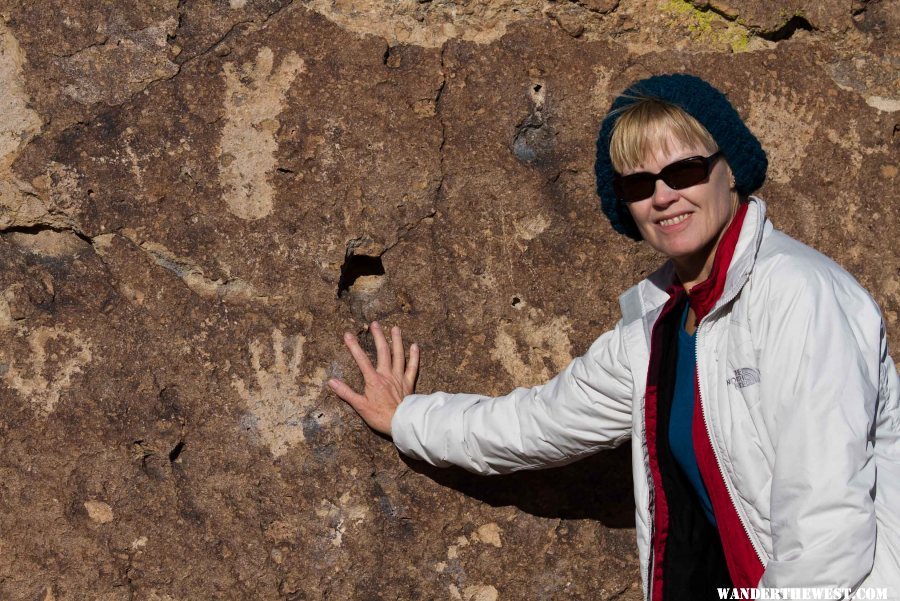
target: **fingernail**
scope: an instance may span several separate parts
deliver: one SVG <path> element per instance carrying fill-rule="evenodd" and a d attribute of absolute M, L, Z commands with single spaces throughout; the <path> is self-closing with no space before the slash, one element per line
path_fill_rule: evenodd
<path fill-rule="evenodd" d="M 375 328 L 381 327 L 377 321 L 373 321 L 372 323 L 371 321 L 370 327 Z"/>
<path fill-rule="evenodd" d="M 411 351 L 416 351 L 416 353 L 419 349 L 418 345 L 415 343 L 413 343 L 410 348 Z"/>

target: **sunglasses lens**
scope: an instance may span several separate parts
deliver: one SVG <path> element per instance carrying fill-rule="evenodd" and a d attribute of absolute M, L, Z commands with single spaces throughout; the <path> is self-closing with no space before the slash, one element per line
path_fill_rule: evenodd
<path fill-rule="evenodd" d="M 660 173 L 661 179 L 671 188 L 677 190 L 693 186 L 700 183 L 706 179 L 708 175 L 706 163 L 702 158 L 692 158 L 669 165 Z"/>
<path fill-rule="evenodd" d="M 624 202 L 634 202 L 645 199 L 653 195 L 655 184 L 655 177 L 641 173 L 614 179 L 614 187 L 617 194 Z"/>

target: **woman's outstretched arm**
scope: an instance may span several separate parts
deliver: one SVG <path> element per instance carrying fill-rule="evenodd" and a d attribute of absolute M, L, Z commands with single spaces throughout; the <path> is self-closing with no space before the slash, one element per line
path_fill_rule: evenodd
<path fill-rule="evenodd" d="M 351 405 L 373 429 L 391 436 L 403 454 L 440 466 L 456 465 L 477 473 L 492 474 L 564 464 L 599 450 L 616 446 L 629 438 L 631 434 L 633 379 L 624 348 L 622 323 L 595 341 L 584 356 L 576 358 L 559 374 L 548 382 L 531 388 L 518 388 L 507 395 L 496 397 L 438 392 L 425 395 L 413 394 L 419 359 L 419 349 L 413 344 L 406 363 L 400 328 L 392 328 L 390 345 L 378 323 L 372 323 L 371 328 L 378 361 L 374 367 L 354 336 L 345 333 L 344 340 L 361 371 L 365 382 L 364 394 L 359 394 L 339 380 L 328 381 L 335 393 Z"/>
<path fill-rule="evenodd" d="M 537 469 L 566 464 L 601 450 L 616 447 L 631 437 L 634 383 L 623 340 L 624 325 L 620 322 L 615 329 L 600 336 L 583 356 L 576 358 L 561 372 L 546 383 L 529 388 L 517 388 L 508 394 L 496 397 L 474 394 L 438 392 L 426 395 L 414 394 L 406 398 L 393 417 L 393 442 L 404 454 L 440 466 L 455 465 L 479 474 L 497 474 L 526 469 Z"/>

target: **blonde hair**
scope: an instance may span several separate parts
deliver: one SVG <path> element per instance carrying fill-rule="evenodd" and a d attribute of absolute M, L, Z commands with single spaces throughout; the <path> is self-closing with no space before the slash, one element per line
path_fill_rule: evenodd
<path fill-rule="evenodd" d="M 702 146 L 710 155 L 718 150 L 718 146 L 708 130 L 684 110 L 677 106 L 656 98 L 648 97 L 637 97 L 637 101 L 623 109 L 612 130 L 609 152 L 613 169 L 619 173 L 637 170 L 648 158 L 661 151 L 668 152 L 671 138 L 686 146 Z"/>

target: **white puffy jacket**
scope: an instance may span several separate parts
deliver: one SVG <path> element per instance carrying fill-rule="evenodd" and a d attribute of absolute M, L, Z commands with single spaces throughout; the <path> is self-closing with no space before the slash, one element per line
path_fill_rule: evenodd
<path fill-rule="evenodd" d="M 752 197 L 719 302 L 697 327 L 697 358 L 699 385 L 712 444 L 737 512 L 765 568 L 760 587 L 888 587 L 888 599 L 900 599 L 900 381 L 888 351 L 885 328 L 877 305 L 855 279 L 830 259 L 771 227 L 762 201 Z M 548 383 L 495 398 L 480 395 L 438 393 L 405 397 L 392 420 L 392 436 L 397 447 L 405 454 L 439 466 L 456 465 L 483 475 L 562 465 L 631 439 L 637 538 L 645 595 L 649 597 L 647 574 L 651 554 L 651 485 L 644 429 L 644 402 L 652 327 L 668 297 L 666 290 L 674 276 L 670 263 L 620 296 L 622 320 Z"/>

